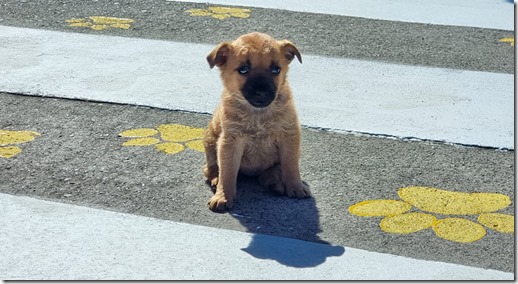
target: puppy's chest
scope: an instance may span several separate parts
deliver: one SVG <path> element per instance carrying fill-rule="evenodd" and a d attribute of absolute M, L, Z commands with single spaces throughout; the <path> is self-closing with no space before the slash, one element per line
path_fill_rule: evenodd
<path fill-rule="evenodd" d="M 251 175 L 256 175 L 268 168 L 279 162 L 280 157 L 279 154 L 278 139 L 276 136 L 266 135 L 268 136 L 260 135 L 254 135 L 252 136 L 247 136 L 244 140 L 244 150 L 241 162 L 241 171 Z"/>
<path fill-rule="evenodd" d="M 271 150 L 278 148 L 278 143 L 279 137 L 276 135 L 267 134 L 267 135 L 258 133 L 260 134 L 248 134 L 244 136 L 245 144 L 245 150 L 252 151 L 257 151 L 261 150 L 265 151 L 270 149 Z"/>
<path fill-rule="evenodd" d="M 233 129 L 237 130 L 244 142 L 244 150 L 241 163 L 241 169 L 245 168 L 251 170 L 248 172 L 253 172 L 256 170 L 263 170 L 279 162 L 279 147 L 280 143 L 285 137 L 286 129 L 284 129 L 286 122 L 277 120 L 272 117 L 248 117 L 248 119 L 244 120 Z"/>
<path fill-rule="evenodd" d="M 272 119 L 266 120 L 248 120 L 246 124 L 241 124 L 240 135 L 244 142 L 244 149 L 240 168 L 241 172 L 252 175 L 255 175 L 280 162 L 280 158 L 279 145 L 285 137 L 285 129 L 282 128 L 284 124 Z"/>

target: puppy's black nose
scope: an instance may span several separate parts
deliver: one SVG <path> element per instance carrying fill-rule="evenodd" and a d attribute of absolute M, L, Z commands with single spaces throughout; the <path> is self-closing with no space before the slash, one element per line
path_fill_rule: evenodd
<path fill-rule="evenodd" d="M 263 91 L 256 91 L 256 99 L 259 100 L 263 100 L 267 97 L 268 93 L 269 92 Z"/>
<path fill-rule="evenodd" d="M 269 105 L 273 100 L 276 96 L 271 92 L 270 91 L 256 90 L 253 97 L 249 98 L 248 100 L 253 106 L 258 107 L 265 107 Z"/>

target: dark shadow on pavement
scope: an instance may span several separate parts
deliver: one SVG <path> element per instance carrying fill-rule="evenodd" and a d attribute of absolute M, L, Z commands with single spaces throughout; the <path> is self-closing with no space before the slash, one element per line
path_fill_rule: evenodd
<path fill-rule="evenodd" d="M 274 260 L 286 266 L 302 268 L 307 267 L 314 267 L 325 262 L 328 257 L 339 256 L 346 252 L 342 246 L 332 246 L 317 235 L 320 231 L 319 216 L 314 198 L 296 199 L 276 195 L 260 186 L 254 177 L 239 176 L 238 183 L 237 201 L 229 214 L 240 221 L 242 225 L 246 227 L 247 231 L 255 234 L 247 247 L 242 250 L 257 258 Z M 282 237 L 284 238 L 276 238 L 271 236 Z"/>
<path fill-rule="evenodd" d="M 343 247 L 314 243 L 307 244 L 309 243 L 298 240 L 276 238 L 266 235 L 255 235 L 247 248 L 243 248 L 242 250 L 257 258 L 264 259 L 271 259 L 287 266 L 300 268 L 315 267 L 325 262 L 328 257 L 335 256 L 339 256 L 343 254 L 345 250 Z"/>

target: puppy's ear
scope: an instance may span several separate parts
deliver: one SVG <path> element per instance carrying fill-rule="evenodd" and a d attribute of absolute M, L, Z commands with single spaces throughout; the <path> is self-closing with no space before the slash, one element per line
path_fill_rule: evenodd
<path fill-rule="evenodd" d="M 224 42 L 220 44 L 207 56 L 207 60 L 211 69 L 215 66 L 221 67 L 221 66 L 225 65 L 226 62 L 230 53 L 231 48 L 231 44 L 228 42 Z"/>
<path fill-rule="evenodd" d="M 297 48 L 296 48 L 294 44 L 287 40 L 283 40 L 279 42 L 279 43 L 281 51 L 289 62 L 291 62 L 294 58 L 296 56 L 299 62 L 302 63 L 301 55 Z"/>

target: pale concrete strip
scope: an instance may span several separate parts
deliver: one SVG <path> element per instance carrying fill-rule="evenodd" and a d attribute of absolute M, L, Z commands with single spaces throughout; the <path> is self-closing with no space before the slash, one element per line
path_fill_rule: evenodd
<path fill-rule="evenodd" d="M 398 256 L 269 236 L 205 227 L 72 205 L 46 201 L 25 197 L 0 194 L 0 207 L 4 213 L 0 215 L 0 278 L 6 280 L 42 280 L 46 279 L 59 280 L 132 280 L 183 279 L 253 280 L 262 279 L 287 280 L 302 279 L 325 280 L 373 280 L 377 279 L 394 280 L 444 280 L 448 279 L 463 280 L 514 280 L 514 274 L 453 264 L 413 259 Z"/>
<path fill-rule="evenodd" d="M 303 54 L 303 65 L 293 62 L 290 77 L 302 125 L 348 131 L 436 140 L 465 144 L 514 149 L 514 81 L 513 74 L 505 74 L 400 65 L 336 58 L 330 58 Z M 209 113 L 215 108 L 222 88 L 217 70 L 210 70 L 204 58 L 214 46 L 208 45 L 48 31 L 0 26 L 0 91 L 48 96 L 105 101 Z"/>
<path fill-rule="evenodd" d="M 234 0 L 165 0 L 171 2 L 189 2 L 208 3 L 222 5 L 230 5 L 279 9 L 301 12 L 308 12 L 349 16 L 396 21 L 461 26 L 465 26 L 509 30 L 514 30 L 514 14 L 512 1 L 506 0 L 419 0 L 415 1 L 405 0 L 349 0 L 345 1 L 341 0 L 302 1 L 294 0 L 250 0 L 246 1 Z"/>

